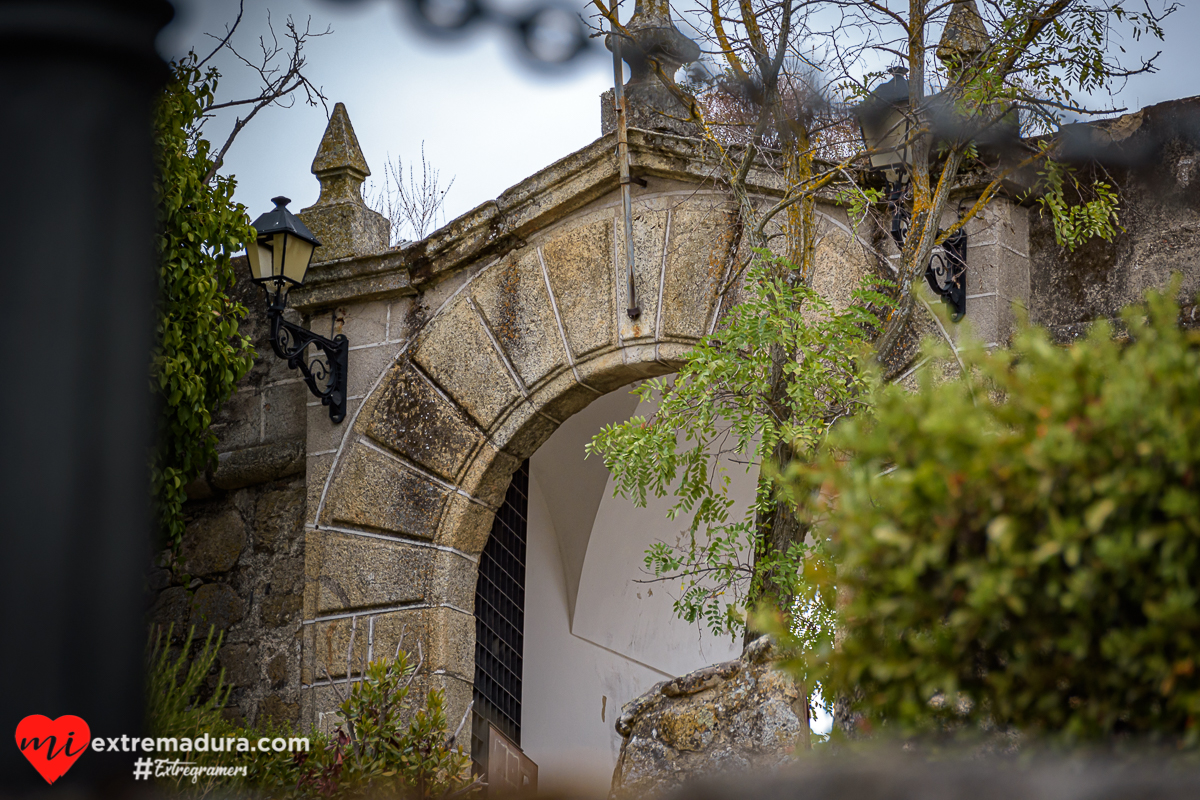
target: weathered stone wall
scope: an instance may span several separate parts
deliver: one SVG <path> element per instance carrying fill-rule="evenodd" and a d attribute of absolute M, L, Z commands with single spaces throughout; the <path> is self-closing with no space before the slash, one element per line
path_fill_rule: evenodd
<path fill-rule="evenodd" d="M 299 710 L 300 611 L 304 564 L 303 517 L 305 489 L 303 475 L 241 489 L 187 505 L 188 523 L 183 550 L 183 566 L 191 580 L 171 582 L 159 595 L 150 620 L 164 626 L 172 624 L 177 635 L 194 625 L 200 638 L 211 624 L 226 637 L 218 658 L 227 682 L 234 686 L 228 717 L 250 723 L 270 718 L 296 722 Z"/>
<path fill-rule="evenodd" d="M 1092 240 L 1072 253 L 1056 244 L 1051 221 L 1034 210 L 1031 214 L 1030 247 L 1032 263 L 1031 320 L 1050 328 L 1061 341 L 1083 334 L 1089 320 L 1116 316 L 1123 305 L 1139 301 L 1147 288 L 1167 286 L 1172 272 L 1183 273 L 1183 301 L 1192 302 L 1200 288 L 1200 97 L 1159 104 L 1106 123 L 1081 128 L 1073 149 L 1075 156 L 1094 158 L 1107 174 L 1095 173 L 1120 188 L 1120 223 L 1123 229 L 1111 242 Z"/>
<path fill-rule="evenodd" d="M 151 624 L 174 625 L 174 642 L 179 644 L 193 624 L 202 640 L 210 625 L 225 635 L 219 662 L 234 690 L 227 716 L 252 724 L 268 718 L 291 721 L 298 720 L 301 605 L 305 553 L 303 531 L 306 495 L 305 470 L 305 421 L 307 389 L 270 348 L 261 292 L 251 281 L 243 258 L 234 262 L 240 278 L 235 294 L 251 311 L 240 329 L 251 337 L 257 353 L 254 365 L 211 426 L 218 437 L 219 462 L 188 487 L 189 501 L 185 506 L 187 525 L 181 551 L 180 569 L 174 574 L 160 567 L 149 576 L 156 598 L 148 616 Z"/>

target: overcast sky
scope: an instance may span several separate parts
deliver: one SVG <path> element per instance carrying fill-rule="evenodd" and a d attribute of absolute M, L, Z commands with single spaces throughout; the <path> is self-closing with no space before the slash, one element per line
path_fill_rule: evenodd
<path fill-rule="evenodd" d="M 267 8 L 278 31 L 289 13 L 299 22 L 311 16 L 314 29 L 334 28 L 334 34 L 310 41 L 308 73 L 332 103 L 344 102 L 373 175 L 368 181 L 382 181 L 387 158 L 419 159 L 423 141 L 428 160 L 441 171 L 444 181 L 455 178 L 447 202 L 448 220 L 494 197 L 514 183 L 593 141 L 600 133 L 600 93 L 611 84 L 611 62 L 599 56 L 573 64 L 551 79 L 521 64 L 506 31 L 485 26 L 461 43 L 430 41 L 414 33 L 398 2 L 383 0 L 338 3 L 327 0 L 247 0 L 245 16 L 235 41 L 248 52 L 256 46 L 256 36 L 267 30 Z M 323 107 L 311 108 L 299 102 L 292 109 L 266 108 L 240 133 L 227 158 L 226 172 L 237 175 L 237 199 L 247 205 L 252 217 L 271 208 L 270 198 L 281 193 L 291 198 L 296 211 L 315 202 L 320 186 L 309 170 L 327 121 Z M 160 38 L 160 49 L 167 58 L 193 47 L 206 54 L 212 48 L 203 33 L 220 31 L 236 17 L 237 0 L 174 0 L 178 17 Z M 256 75 L 224 58 L 219 97 L 245 96 L 256 90 Z M 233 120 L 218 120 L 208 137 L 222 140 Z"/>
<path fill-rule="evenodd" d="M 371 181 L 382 182 L 387 158 L 419 159 L 422 141 L 429 161 L 442 172 L 443 183 L 455 178 L 447 203 L 447 220 L 471 209 L 540 169 L 593 141 L 600 133 L 600 95 L 612 82 L 611 60 L 598 53 L 582 58 L 551 78 L 522 64 L 506 30 L 483 26 L 458 43 L 431 41 L 416 34 L 399 0 L 246 0 L 246 13 L 235 41 L 246 54 L 254 51 L 257 36 L 266 33 L 268 7 L 278 32 L 288 14 L 302 24 L 310 16 L 315 30 L 333 27 L 334 34 L 310 41 L 308 74 L 330 100 L 345 103 L 372 173 Z M 294 211 L 314 203 L 320 187 L 309 170 L 326 123 L 325 110 L 297 103 L 293 109 L 265 109 L 242 131 L 228 155 L 225 171 L 238 177 L 237 199 L 247 205 L 252 218 L 270 208 L 270 198 L 281 193 L 291 198 Z M 1166 40 L 1152 49 L 1163 49 L 1159 74 L 1131 79 L 1116 100 L 1131 109 L 1200 93 L 1200 0 L 1193 0 L 1168 21 Z M 236 16 L 238 0 L 174 0 L 176 19 L 160 38 L 160 50 L 167 58 L 187 52 L 189 46 L 206 55 L 213 43 L 204 33 L 220 33 Z M 256 75 L 225 57 L 217 62 L 224 76 L 218 98 L 246 97 L 256 89 Z M 208 136 L 219 145 L 233 120 L 219 119 Z M 1147 45 L 1129 42 L 1131 52 Z M 520 7 L 523 0 L 506 0 Z"/>

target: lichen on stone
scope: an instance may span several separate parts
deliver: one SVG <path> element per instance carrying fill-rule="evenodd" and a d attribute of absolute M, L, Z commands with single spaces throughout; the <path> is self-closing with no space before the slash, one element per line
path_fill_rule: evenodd
<path fill-rule="evenodd" d="M 624 706 L 615 726 L 624 739 L 613 778 L 611 797 L 649 800 L 674 790 L 686 781 L 736 770 L 775 768 L 791 762 L 793 753 L 807 740 L 808 729 L 806 701 L 790 677 L 774 668 L 775 649 L 769 637 L 762 637 L 749 645 L 740 659 L 710 666 L 659 684 Z"/>

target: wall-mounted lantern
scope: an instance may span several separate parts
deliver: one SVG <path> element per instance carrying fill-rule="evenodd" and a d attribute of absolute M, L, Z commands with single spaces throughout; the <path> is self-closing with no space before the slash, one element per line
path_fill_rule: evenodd
<path fill-rule="evenodd" d="M 892 79 L 873 90 L 863 102 L 854 109 L 866 148 L 875 152 L 870 156 L 871 168 L 882 173 L 888 185 L 887 199 L 891 216 L 890 233 L 898 248 L 903 249 L 908 233 L 910 216 L 908 174 L 912 161 L 909 139 L 913 125 L 913 114 L 909 101 L 908 69 L 901 65 L 889 68 Z M 967 236 L 961 229 L 934 250 L 924 275 L 930 286 L 953 310 L 952 320 L 958 323 L 966 313 L 966 266 Z"/>
<path fill-rule="evenodd" d="M 268 315 L 272 348 L 278 357 L 287 361 L 290 368 L 300 370 L 311 392 L 328 406 L 332 423 L 339 423 L 345 418 L 349 343 L 344 335 L 326 338 L 285 320 L 283 316 L 290 288 L 302 285 L 315 249 L 320 243 L 308 228 L 285 207 L 291 201 L 285 197 L 274 197 L 275 208 L 259 217 L 253 224 L 258 236 L 246 249 L 253 280 L 263 288 L 268 300 Z M 310 344 L 324 356 L 308 359 L 306 351 Z"/>
<path fill-rule="evenodd" d="M 872 169 L 882 171 L 890 184 L 902 183 L 907 177 L 907 170 L 911 162 L 908 142 L 911 125 L 909 110 L 909 87 L 907 79 L 908 69 L 902 66 L 894 66 L 887 71 L 893 76 L 891 80 L 877 87 L 854 111 L 859 123 L 865 148 L 876 152 L 870 156 Z"/>

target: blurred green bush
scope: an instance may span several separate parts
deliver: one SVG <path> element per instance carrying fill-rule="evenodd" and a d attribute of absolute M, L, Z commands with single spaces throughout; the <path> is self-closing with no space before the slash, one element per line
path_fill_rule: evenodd
<path fill-rule="evenodd" d="M 845 420 L 831 433 L 832 448 L 813 466 L 793 465 L 787 475 L 792 491 L 823 497 L 813 522 L 829 541 L 837 573 L 826 569 L 838 602 L 838 642 L 827 639 L 793 663 L 805 680 L 819 681 L 827 697 L 846 697 L 863 728 L 885 727 L 902 735 L 971 732 L 997 727 L 1064 744 L 1138 742 L 1194 749 L 1200 742 L 1200 485 L 1200 332 L 1180 329 L 1176 282 L 1166 294 L 1148 294 L 1145 306 L 1126 309 L 1120 336 L 1108 322 L 1095 323 L 1088 337 L 1067 347 L 1054 345 L 1044 330 L 1024 324 L 1010 350 L 967 347 L 959 354 L 967 370 L 961 379 L 945 379 L 927 368 L 917 392 L 875 382 L 872 414 Z M 934 349 L 928 354 L 949 363 L 950 354 Z"/>

